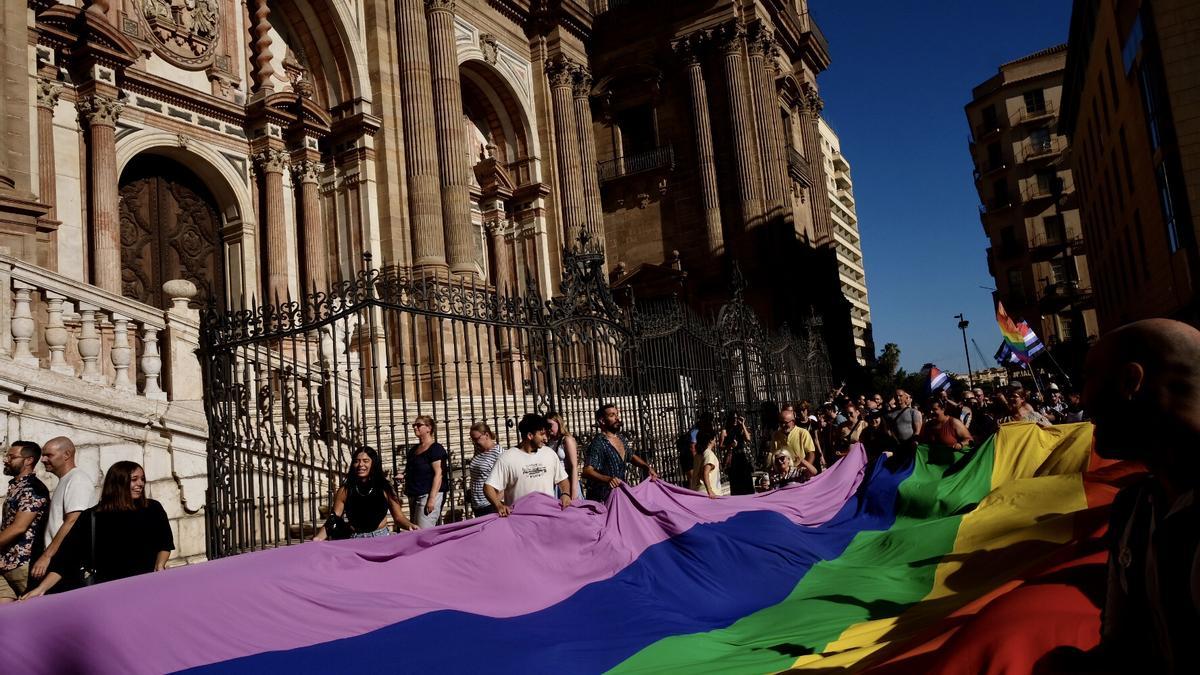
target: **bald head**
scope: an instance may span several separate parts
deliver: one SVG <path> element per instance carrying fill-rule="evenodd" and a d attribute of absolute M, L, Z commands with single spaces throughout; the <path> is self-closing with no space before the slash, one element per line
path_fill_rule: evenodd
<path fill-rule="evenodd" d="M 73 443 L 69 438 L 61 436 L 47 441 L 43 446 L 42 461 L 47 471 L 60 478 L 75 467 L 75 455 L 76 449 Z"/>
<path fill-rule="evenodd" d="M 1097 452 L 1106 457 L 1142 459 L 1152 463 L 1164 458 L 1157 456 L 1168 445 L 1193 445 L 1200 437 L 1200 331 L 1185 323 L 1164 319 L 1150 319 L 1129 324 L 1107 334 L 1090 350 L 1086 364 L 1083 404 L 1096 425 Z"/>

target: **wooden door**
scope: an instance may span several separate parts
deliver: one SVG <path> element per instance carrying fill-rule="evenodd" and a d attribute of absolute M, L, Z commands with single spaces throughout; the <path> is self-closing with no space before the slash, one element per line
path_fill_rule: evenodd
<path fill-rule="evenodd" d="M 223 257 L 219 233 L 220 220 L 215 201 L 198 177 L 181 165 L 166 158 L 147 156 L 133 159 L 122 175 L 120 194 L 122 291 L 125 296 L 165 309 L 170 300 L 164 297 L 162 284 L 168 280 L 182 278 L 193 282 L 199 291 L 196 300 L 202 306 L 214 298 L 219 307 L 225 304 Z"/>

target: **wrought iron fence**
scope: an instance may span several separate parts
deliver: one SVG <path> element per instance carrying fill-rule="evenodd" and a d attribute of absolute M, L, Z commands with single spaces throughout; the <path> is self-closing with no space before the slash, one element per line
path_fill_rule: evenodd
<path fill-rule="evenodd" d="M 367 443 L 380 451 L 392 479 L 402 488 L 407 450 L 416 442 L 409 425 L 417 415 L 431 415 L 438 423 L 437 439 L 449 450 L 447 520 L 466 518 L 471 424 L 486 421 L 506 448 L 517 444 L 516 423 L 524 412 L 558 412 L 583 449 L 594 433 L 594 411 L 603 402 L 619 406 L 636 451 L 651 462 L 665 479 L 682 484 L 686 479 L 679 455 L 680 441 L 702 415 L 743 410 L 758 443 L 774 422 L 779 402 L 822 397 L 830 385 L 829 361 L 816 318 L 798 334 L 767 331 L 744 299 L 739 274 L 730 300 L 711 321 L 674 297 L 639 303 L 631 296 L 614 297 L 605 279 L 602 254 L 584 236 L 577 247 L 565 253 L 560 296 L 543 301 L 532 282 L 523 295 L 508 296 L 482 283 L 436 275 L 414 276 L 369 267 L 354 279 L 297 301 L 233 312 L 206 310 L 201 336 L 209 428 L 208 556 L 215 557 L 303 541 L 313 535 L 346 472 L 352 449 Z"/>

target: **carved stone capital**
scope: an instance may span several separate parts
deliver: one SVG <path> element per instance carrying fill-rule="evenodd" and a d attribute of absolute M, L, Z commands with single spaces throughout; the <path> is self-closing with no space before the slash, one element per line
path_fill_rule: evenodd
<path fill-rule="evenodd" d="M 677 58 L 685 65 L 692 65 L 699 64 L 703 57 L 704 51 L 709 43 L 709 34 L 704 31 L 697 31 L 675 40 L 672 44 L 672 48 Z"/>
<path fill-rule="evenodd" d="M 93 94 L 79 98 L 76 103 L 76 107 L 82 119 L 89 125 L 100 125 L 115 126 L 116 122 L 125 106 L 124 102 L 102 96 Z"/>
<path fill-rule="evenodd" d="M 53 80 L 43 77 L 39 77 L 37 81 L 37 105 L 42 108 L 53 110 L 56 106 L 63 88 L 60 84 Z"/>
<path fill-rule="evenodd" d="M 822 112 L 824 105 L 823 99 L 818 94 L 815 87 L 806 83 L 802 89 L 802 106 L 805 111 L 812 115 L 818 115 Z"/>
<path fill-rule="evenodd" d="M 300 183 L 318 183 L 320 175 L 324 172 L 325 167 L 323 163 L 308 160 L 304 160 L 291 166 L 291 170 L 296 181 Z"/>
<path fill-rule="evenodd" d="M 746 31 L 744 24 L 740 21 L 731 21 L 717 27 L 712 33 L 713 40 L 718 49 L 724 54 L 736 53 L 740 51 L 745 39 Z"/>
<path fill-rule="evenodd" d="M 282 150 L 268 149 L 255 154 L 253 160 L 258 169 L 265 173 L 284 173 L 287 169 L 289 165 L 289 161 L 288 153 Z"/>
<path fill-rule="evenodd" d="M 572 87 L 574 84 L 576 64 L 570 59 L 560 55 L 547 61 L 546 66 L 546 73 L 552 87 Z"/>
<path fill-rule="evenodd" d="M 454 13 L 455 9 L 455 0 L 425 0 L 426 11 L 429 13 L 440 11 L 444 11 Z"/>
<path fill-rule="evenodd" d="M 579 98 L 586 98 L 590 96 L 593 82 L 590 72 L 584 65 L 578 65 L 574 70 L 574 77 L 572 82 L 574 97 Z"/>

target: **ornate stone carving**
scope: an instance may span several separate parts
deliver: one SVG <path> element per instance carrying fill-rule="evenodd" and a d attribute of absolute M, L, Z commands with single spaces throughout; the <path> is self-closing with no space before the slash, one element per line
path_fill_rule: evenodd
<path fill-rule="evenodd" d="M 319 183 L 319 178 L 325 167 L 323 163 L 308 160 L 304 160 L 293 165 L 292 168 L 293 175 L 296 181 L 302 183 Z"/>
<path fill-rule="evenodd" d="M 253 15 L 254 23 L 251 32 L 253 36 L 252 46 L 254 69 L 252 75 L 254 85 L 252 91 L 274 91 L 271 81 L 274 71 L 270 49 L 273 41 L 269 35 L 271 27 L 269 20 L 271 11 L 266 0 L 254 0 L 255 4 Z"/>
<path fill-rule="evenodd" d="M 455 10 L 455 0 L 425 0 L 426 12 L 445 11 L 453 13 Z"/>
<path fill-rule="evenodd" d="M 155 53 L 169 62 L 182 68 L 196 70 L 205 68 L 211 65 L 216 55 L 216 46 L 220 36 L 219 28 L 221 7 L 218 0 L 141 0 L 141 18 L 145 26 L 145 33 L 153 44 Z"/>
<path fill-rule="evenodd" d="M 574 77 L 572 82 L 574 98 L 587 98 L 590 96 L 592 87 L 592 78 L 589 70 L 585 66 L 579 65 L 574 69 Z"/>
<path fill-rule="evenodd" d="M 75 106 L 81 117 L 88 125 L 103 125 L 114 126 L 125 105 L 123 102 L 98 95 L 92 95 L 78 99 Z"/>
<path fill-rule="evenodd" d="M 713 31 L 712 36 L 717 47 L 724 53 L 739 52 L 744 42 L 746 32 L 744 24 L 740 21 L 730 21 L 718 27 Z"/>
<path fill-rule="evenodd" d="M 546 73 L 552 87 L 572 87 L 574 83 L 576 64 L 570 59 L 560 55 L 547 61 L 546 66 Z"/>
<path fill-rule="evenodd" d="M 266 172 L 282 173 L 287 170 L 289 163 L 288 153 L 282 150 L 272 149 L 267 149 L 255 154 L 253 157 L 255 164 L 261 171 Z"/>
<path fill-rule="evenodd" d="M 53 110 L 56 106 L 63 87 L 55 81 L 47 78 L 39 77 L 37 81 L 37 106 Z"/>
<path fill-rule="evenodd" d="M 710 40 L 707 31 L 697 31 L 676 40 L 672 43 L 672 47 L 677 57 L 684 65 L 692 65 L 699 62 L 703 56 L 705 48 Z"/>
<path fill-rule="evenodd" d="M 498 42 L 494 36 L 485 33 L 480 35 L 480 46 L 485 62 L 491 65 L 495 65 L 498 60 Z"/>
<path fill-rule="evenodd" d="M 814 116 L 818 115 L 822 112 L 824 105 L 823 99 L 818 94 L 815 87 L 807 83 L 802 87 L 802 111 L 806 112 Z"/>

